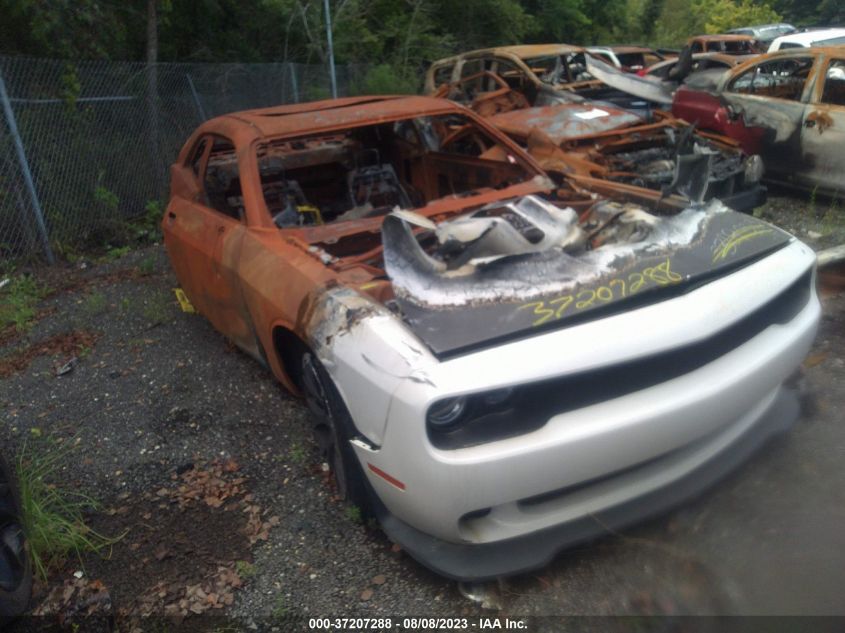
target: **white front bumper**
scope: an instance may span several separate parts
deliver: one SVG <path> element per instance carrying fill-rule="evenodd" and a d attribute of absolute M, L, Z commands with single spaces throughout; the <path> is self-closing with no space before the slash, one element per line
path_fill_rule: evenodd
<path fill-rule="evenodd" d="M 813 266 L 813 251 L 797 241 L 766 258 L 684 295 L 627 312 L 495 347 L 440 363 L 430 357 L 416 368 L 416 378 L 390 382 L 391 393 L 381 445 L 375 450 L 357 442 L 353 445 L 375 492 L 391 514 L 421 532 L 452 543 L 488 543 L 521 536 L 590 515 L 664 487 L 717 456 L 753 426 L 775 397 L 778 387 L 800 364 L 812 342 L 821 310 L 814 290 L 807 304 L 788 323 L 772 325 L 741 345 L 701 367 L 659 384 L 590 406 L 552 416 L 542 428 L 519 436 L 467 448 L 441 451 L 432 445 L 426 433 L 425 412 L 432 402 L 445 396 L 470 393 L 579 373 L 682 347 L 711 337 L 765 304 Z M 371 471 L 368 463 L 404 484 L 403 489 Z M 526 502 L 531 497 L 564 489 L 568 490 L 539 502 Z M 369 397 L 363 392 L 342 390 L 347 401 Z M 461 520 L 465 514 L 485 510 L 485 516 Z"/>

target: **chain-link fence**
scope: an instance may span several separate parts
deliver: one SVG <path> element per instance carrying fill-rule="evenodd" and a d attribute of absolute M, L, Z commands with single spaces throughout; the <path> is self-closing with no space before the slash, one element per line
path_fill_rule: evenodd
<path fill-rule="evenodd" d="M 330 79 L 324 66 L 289 63 L 249 64 L 155 64 L 97 61 L 81 62 L 0 57 L 0 257 L 50 257 L 49 250 L 91 241 L 121 226 L 128 219 L 142 214 L 150 203 L 166 197 L 167 169 L 185 140 L 201 121 L 227 112 L 330 97 Z M 339 95 L 355 94 L 364 70 L 356 67 L 337 68 Z"/>

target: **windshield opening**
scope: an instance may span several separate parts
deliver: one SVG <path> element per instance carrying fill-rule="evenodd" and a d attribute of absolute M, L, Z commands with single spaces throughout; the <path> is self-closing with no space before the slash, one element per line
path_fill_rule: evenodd
<path fill-rule="evenodd" d="M 258 145 L 257 152 L 260 180 L 267 209 L 279 228 L 323 224 L 385 215 L 396 207 L 410 209 L 423 207 L 434 200 L 449 196 L 470 196 L 485 190 L 505 188 L 531 179 L 537 174 L 511 154 L 507 148 L 466 116 L 451 114 L 409 119 L 290 139 L 278 139 Z"/>

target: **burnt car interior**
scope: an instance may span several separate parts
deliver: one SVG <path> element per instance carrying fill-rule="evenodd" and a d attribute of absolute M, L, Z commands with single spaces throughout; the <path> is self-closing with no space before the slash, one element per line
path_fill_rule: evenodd
<path fill-rule="evenodd" d="M 273 140 L 259 146 L 257 151 L 260 179 L 266 205 L 277 227 L 288 227 L 319 224 L 384 215 L 395 208 L 420 208 L 434 200 L 449 196 L 469 196 L 487 188 L 500 189 L 530 179 L 533 175 L 483 130 L 462 115 L 424 117 L 352 128 L 348 130 L 292 139 Z"/>
<path fill-rule="evenodd" d="M 826 74 L 821 102 L 833 105 L 845 106 L 845 60 L 832 60 Z"/>
<path fill-rule="evenodd" d="M 802 95 L 807 78 L 813 66 L 814 57 L 794 57 L 796 58 L 778 59 L 760 64 L 750 69 L 735 79 L 730 87 L 730 91 L 737 93 L 758 95 L 796 101 L 800 100 Z"/>

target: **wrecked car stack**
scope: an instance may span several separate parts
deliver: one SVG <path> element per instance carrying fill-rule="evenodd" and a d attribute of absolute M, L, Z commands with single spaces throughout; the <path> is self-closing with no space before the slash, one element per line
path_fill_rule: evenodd
<path fill-rule="evenodd" d="M 304 396 L 314 418 L 315 437 L 337 480 L 338 494 L 375 513 L 387 534 L 421 563 L 450 578 L 480 580 L 541 567 L 560 549 L 670 507 L 708 486 L 794 419 L 798 405 L 786 382 L 811 345 L 819 315 L 811 250 L 781 230 L 716 201 L 586 177 L 550 177 L 538 162 L 485 118 L 447 100 L 422 97 L 359 97 L 235 113 L 205 122 L 188 140 L 172 168 L 172 195 L 163 220 L 166 246 L 177 277 L 191 301 L 222 333 L 269 368 L 285 387 Z"/>

